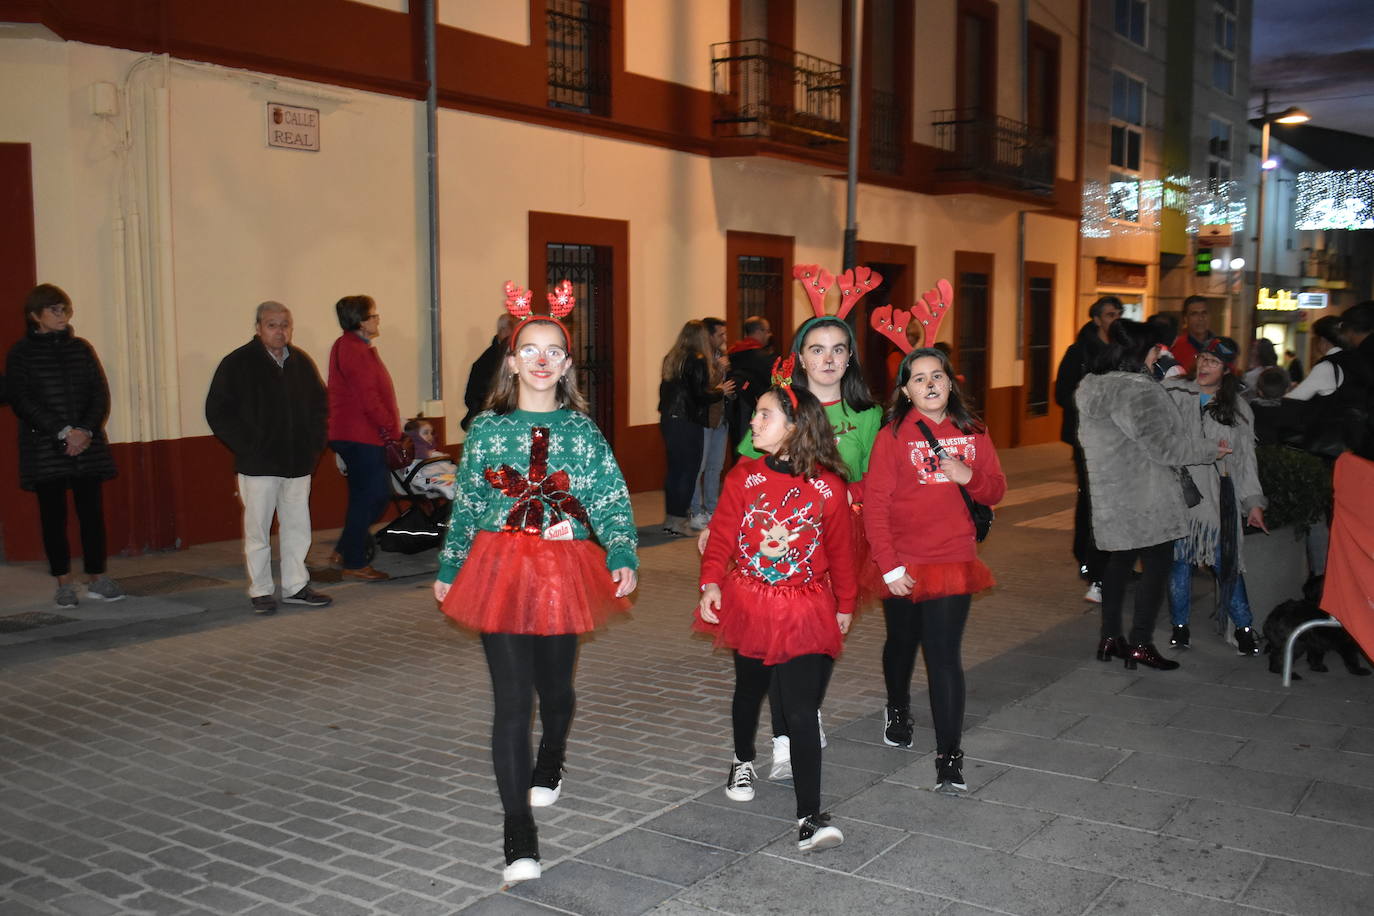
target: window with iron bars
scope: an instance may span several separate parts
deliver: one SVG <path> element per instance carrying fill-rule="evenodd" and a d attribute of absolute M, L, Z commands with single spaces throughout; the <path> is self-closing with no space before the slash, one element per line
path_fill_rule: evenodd
<path fill-rule="evenodd" d="M 610 24 L 609 10 L 605 4 L 596 0 L 546 0 L 549 107 L 597 115 L 608 115 L 610 111 Z"/>

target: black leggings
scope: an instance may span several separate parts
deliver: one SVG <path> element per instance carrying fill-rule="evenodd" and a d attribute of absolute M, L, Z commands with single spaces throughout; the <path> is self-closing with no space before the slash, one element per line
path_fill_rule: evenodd
<path fill-rule="evenodd" d="M 946 754 L 959 749 L 965 708 L 965 681 L 961 657 L 961 642 L 971 605 L 971 595 L 962 594 L 913 602 L 904 597 L 887 597 L 883 602 L 887 638 L 883 650 L 883 668 L 889 706 L 910 707 L 910 686 L 917 652 L 924 644 L 929 700 L 939 754 Z"/>
<path fill-rule="evenodd" d="M 492 757 L 503 809 L 506 816 L 529 814 L 528 794 L 532 767 L 530 740 L 533 695 L 538 692 L 543 746 L 562 752 L 573 717 L 575 699 L 573 677 L 578 649 L 577 634 L 542 636 L 496 633 L 488 633 L 481 636 L 492 680 L 494 703 L 492 734 Z"/>
<path fill-rule="evenodd" d="M 39 505 L 42 537 L 51 575 L 59 577 L 70 573 L 70 550 L 67 537 L 67 491 L 70 487 L 79 525 L 84 570 L 88 575 L 97 576 L 106 572 L 106 544 L 102 496 L 102 480 L 91 477 L 73 477 L 38 482 L 34 486 Z"/>
<path fill-rule="evenodd" d="M 758 659 L 746 657 L 735 653 L 736 684 L 732 705 L 732 718 L 736 759 L 752 762 L 756 757 L 755 740 L 763 697 L 768 693 L 770 681 L 776 684 L 781 696 L 785 717 L 786 733 L 790 735 L 791 757 L 798 819 L 820 812 L 821 754 L 817 716 L 821 696 L 833 666 L 833 658 L 822 654 L 810 654 L 797 657 L 778 665 L 768 666 Z"/>
<path fill-rule="evenodd" d="M 1136 586 L 1134 614 L 1129 639 L 1131 645 L 1152 644 L 1156 619 L 1166 591 L 1173 557 L 1173 540 L 1148 547 L 1109 552 L 1102 580 L 1101 633 L 1103 638 L 1122 635 L 1124 601 L 1126 588 L 1138 554 L 1142 567 L 1142 575 Z"/>
<path fill-rule="evenodd" d="M 788 735 L 783 702 L 777 679 L 771 679 L 768 694 L 772 732 L 774 737 Z M 833 664 L 825 673 L 817 705 L 818 709 L 823 703 L 833 670 Z"/>

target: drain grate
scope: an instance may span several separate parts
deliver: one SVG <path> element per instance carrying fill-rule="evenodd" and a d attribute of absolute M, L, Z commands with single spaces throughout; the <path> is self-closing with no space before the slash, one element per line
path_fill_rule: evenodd
<path fill-rule="evenodd" d="M 229 584 L 228 580 L 174 571 L 163 571 L 119 578 L 118 583 L 129 595 L 140 596 L 161 595 L 201 588 L 217 587 Z"/>
<path fill-rule="evenodd" d="M 67 617 L 59 614 L 34 611 L 0 617 L 0 633 L 14 633 L 71 622 L 75 622 L 76 618 Z"/>

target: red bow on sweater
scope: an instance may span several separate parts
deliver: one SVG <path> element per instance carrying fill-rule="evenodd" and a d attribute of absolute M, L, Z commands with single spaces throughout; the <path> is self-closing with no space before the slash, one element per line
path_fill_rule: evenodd
<path fill-rule="evenodd" d="M 566 517 L 577 519 L 586 529 L 591 530 L 590 518 L 580 501 L 570 493 L 570 477 L 565 470 L 547 474 L 549 438 L 549 428 L 535 426 L 531 431 L 530 463 L 528 478 L 506 463 L 496 469 L 488 468 L 484 470 L 484 477 L 494 488 L 516 500 L 507 516 L 502 530 L 538 535 L 545 529 L 545 505 L 549 508 L 552 518 L 556 520 Z"/>

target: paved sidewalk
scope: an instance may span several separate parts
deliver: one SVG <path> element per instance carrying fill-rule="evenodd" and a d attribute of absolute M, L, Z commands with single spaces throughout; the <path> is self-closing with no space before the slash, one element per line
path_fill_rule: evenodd
<path fill-rule="evenodd" d="M 965 644 L 968 685 L 966 799 L 933 794 L 933 739 L 921 694 L 914 751 L 880 744 L 882 615 L 859 618 L 825 702 L 824 802 L 847 837 L 843 847 L 806 856 L 796 852 L 790 784 L 764 784 L 751 804 L 729 803 L 722 790 L 729 757 L 729 660 L 687 632 L 695 590 L 695 551 L 687 541 L 646 548 L 635 613 L 584 643 L 577 682 L 580 697 L 562 800 L 537 814 L 546 872 L 541 880 L 499 892 L 500 814 L 487 751 L 491 693 L 479 644 L 436 613 L 428 589 L 432 554 L 377 563 L 411 575 L 383 584 L 328 585 L 336 605 L 255 619 L 247 609 L 235 543 L 111 563 L 123 579 L 173 572 L 221 580 L 173 591 L 104 608 L 139 622 L 95 631 L 50 629 L 0 651 L 0 913 L 141 914 L 636 914 L 900 912 L 945 914 L 1218 913 L 1368 914 L 1374 886 L 1374 678 L 1350 677 L 1338 662 L 1285 690 L 1260 659 L 1241 659 L 1199 620 L 1179 672 L 1131 671 L 1092 660 L 1097 620 L 1071 573 L 1063 517 L 1073 498 L 1066 450 L 1050 445 L 1004 454 L 1014 488 L 983 550 L 1001 585 L 975 602 Z M 49 582 L 36 567 L 0 567 L 0 617 L 41 603 Z M 184 611 L 164 620 L 147 614 L 171 602 Z M 651 497 L 636 500 L 646 523 L 655 510 Z"/>

